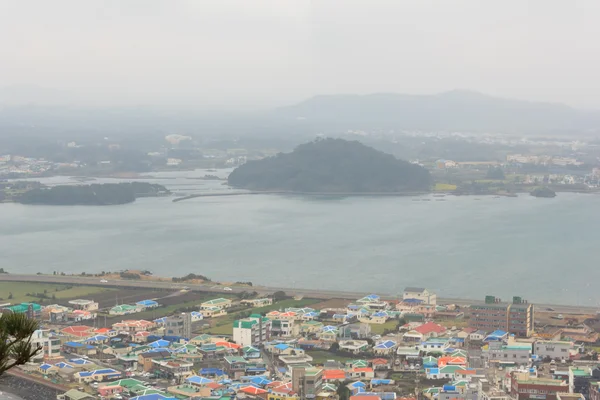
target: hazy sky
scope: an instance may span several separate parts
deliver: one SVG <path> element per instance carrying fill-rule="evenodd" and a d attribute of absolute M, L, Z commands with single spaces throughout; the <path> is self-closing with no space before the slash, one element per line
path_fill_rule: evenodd
<path fill-rule="evenodd" d="M 588 0 L 294 0 L 0 0 L 0 86 L 31 85 L 63 90 L 102 104 L 182 104 L 202 106 L 268 106 L 292 103 L 316 94 L 385 92 L 434 93 L 458 88 L 475 90 L 506 97 L 563 102 L 577 106 L 600 107 L 600 0 Z"/>

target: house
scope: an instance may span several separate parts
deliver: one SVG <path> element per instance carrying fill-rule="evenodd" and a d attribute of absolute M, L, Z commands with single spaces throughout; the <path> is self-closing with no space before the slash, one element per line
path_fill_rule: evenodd
<path fill-rule="evenodd" d="M 112 315 L 123 315 L 132 314 L 141 311 L 141 307 L 135 305 L 122 304 L 124 305 L 117 305 L 113 307 L 109 310 L 109 314 Z"/>
<path fill-rule="evenodd" d="M 116 395 L 120 395 L 124 390 L 124 387 L 117 384 L 112 383 L 107 385 L 99 386 L 97 389 L 100 396 L 107 397 L 112 397 Z"/>
<path fill-rule="evenodd" d="M 404 291 L 403 296 L 403 300 L 412 299 L 420 300 L 426 304 L 435 306 L 437 301 L 437 296 L 433 293 L 424 288 L 412 287 L 407 287 Z"/>
<path fill-rule="evenodd" d="M 204 344 L 212 343 L 213 341 L 213 336 L 212 336 L 208 334 L 202 334 L 192 338 L 189 342 L 194 345 L 200 346 Z"/>
<path fill-rule="evenodd" d="M 427 352 L 433 352 L 442 353 L 449 346 L 447 338 L 432 338 L 423 342 L 418 346 L 420 351 Z"/>
<path fill-rule="evenodd" d="M 240 377 L 245 375 L 247 364 L 247 360 L 242 357 L 238 356 L 229 356 L 224 358 L 225 363 L 225 367 L 224 369 L 228 376 L 232 379 L 239 379 Z"/>
<path fill-rule="evenodd" d="M 273 336 L 289 337 L 298 336 L 300 332 L 300 323 L 298 323 L 292 319 L 281 319 L 278 318 L 271 320 L 271 332 Z"/>
<path fill-rule="evenodd" d="M 134 334 L 137 332 L 148 331 L 156 327 L 156 325 L 154 322 L 145 320 L 126 320 L 119 322 L 112 325 L 113 330 L 130 334 Z"/>
<path fill-rule="evenodd" d="M 271 326 L 272 322 L 268 319 L 258 314 L 252 314 L 250 317 L 243 319 L 233 321 L 233 341 L 242 346 L 252 346 L 259 345 L 269 340 L 271 336 Z"/>
<path fill-rule="evenodd" d="M 344 381 L 346 379 L 346 375 L 345 371 L 338 369 L 333 369 L 329 370 L 323 370 L 322 381 L 327 382 Z"/>
<path fill-rule="evenodd" d="M 437 324 L 433 322 L 428 322 L 415 328 L 414 331 L 422 335 L 423 339 L 426 339 L 434 337 L 438 337 L 442 335 L 446 332 L 446 328 L 444 326 Z"/>
<path fill-rule="evenodd" d="M 172 354 L 166 350 L 161 350 L 159 351 L 151 351 L 138 354 L 138 365 L 144 372 L 148 372 L 152 370 L 153 365 L 152 360 L 155 359 L 160 359 L 160 360 L 169 358 Z"/>
<path fill-rule="evenodd" d="M 321 340 L 326 341 L 333 342 L 337 341 L 338 333 L 338 328 L 334 327 L 335 326 L 327 325 L 329 326 L 324 326 L 321 330 L 317 335 L 317 337 Z"/>
<path fill-rule="evenodd" d="M 375 371 L 376 370 L 385 370 L 390 368 L 391 366 L 391 361 L 387 359 L 383 358 L 376 358 L 371 360 L 370 359 L 369 363 Z"/>
<path fill-rule="evenodd" d="M 136 304 L 136 306 L 141 308 L 144 309 L 148 309 L 155 308 L 159 306 L 158 302 L 157 302 L 153 300 L 141 300 L 143 301 L 138 301 Z"/>
<path fill-rule="evenodd" d="M 57 396 L 57 399 L 62 400 L 92 400 L 96 399 L 96 397 L 87 393 L 75 389 L 71 389 L 66 392 L 62 395 Z"/>
<path fill-rule="evenodd" d="M 273 299 L 271 298 L 260 298 L 258 299 L 246 299 L 241 301 L 241 305 L 242 304 L 248 305 L 253 308 L 268 306 L 273 304 Z"/>
<path fill-rule="evenodd" d="M 324 325 L 321 322 L 317 321 L 310 320 L 301 323 L 300 328 L 301 333 L 308 334 L 314 334 L 318 332 L 322 329 Z"/>
<path fill-rule="evenodd" d="M 214 306 L 206 306 L 208 307 L 203 307 L 200 311 L 200 312 L 203 316 L 203 318 L 210 318 L 223 316 L 228 314 L 225 308 L 221 308 Z"/>
<path fill-rule="evenodd" d="M 373 379 L 374 377 L 374 372 L 373 368 L 369 367 L 361 367 L 359 368 L 354 368 L 350 369 L 347 373 L 347 376 L 351 379 L 361 379 L 359 380 Z"/>
<path fill-rule="evenodd" d="M 90 312 L 98 310 L 100 304 L 92 300 L 81 299 L 77 299 L 75 300 L 71 300 L 68 302 L 74 310 L 81 310 Z"/>
<path fill-rule="evenodd" d="M 76 325 L 74 326 L 69 326 L 65 328 L 61 329 L 61 333 L 69 337 L 83 339 L 81 338 L 86 338 L 95 335 L 94 328 L 87 326 L 80 326 Z"/>
<path fill-rule="evenodd" d="M 456 371 L 464 368 L 461 366 L 454 366 L 448 365 L 443 367 L 431 368 L 425 369 L 427 379 L 453 379 Z"/>
<path fill-rule="evenodd" d="M 396 310 L 404 314 L 409 314 L 420 315 L 426 318 L 432 318 L 436 312 L 436 308 L 434 305 L 426 304 L 423 300 L 408 298 L 396 304 Z"/>
<path fill-rule="evenodd" d="M 95 346 L 80 342 L 75 342 L 71 341 L 63 344 L 63 351 L 71 354 L 75 354 L 79 355 L 88 356 L 96 354 L 96 348 Z"/>
<path fill-rule="evenodd" d="M 393 353 L 397 345 L 396 342 L 390 340 L 386 340 L 375 345 L 373 348 L 374 353 L 378 355 L 385 355 Z"/>
<path fill-rule="evenodd" d="M 108 380 L 117 379 L 121 378 L 122 373 L 113 369 L 108 368 L 104 369 L 100 369 L 92 371 L 80 371 L 74 374 L 74 378 L 80 383 L 87 382 L 100 382 Z"/>
<path fill-rule="evenodd" d="M 537 340 L 534 344 L 533 348 L 536 355 L 543 359 L 547 357 L 557 360 L 567 360 L 577 353 L 574 343 L 570 341 L 557 341 L 541 340 Z"/>
<path fill-rule="evenodd" d="M 482 350 L 482 356 L 490 363 L 524 365 L 529 363 L 532 355 L 532 343 L 523 343 L 512 341 L 505 342 L 493 341 L 487 344 Z"/>
<path fill-rule="evenodd" d="M 200 307 L 202 310 L 214 307 L 221 309 L 225 309 L 231 307 L 232 303 L 232 299 L 221 298 L 217 298 L 202 303 L 201 302 Z"/>
<path fill-rule="evenodd" d="M 164 360 L 152 359 L 153 366 L 152 371 L 157 375 L 162 377 L 166 379 L 180 379 L 192 375 L 193 363 L 184 361 L 177 359 L 168 359 Z"/>
<path fill-rule="evenodd" d="M 468 337 L 470 341 L 482 341 L 484 340 L 486 336 L 486 332 L 482 330 L 476 330 L 472 332 L 471 332 Z"/>
<path fill-rule="evenodd" d="M 369 342 L 362 340 L 341 340 L 337 343 L 339 344 L 339 349 L 345 351 L 357 354 L 364 351 L 368 350 L 369 346 Z"/>
<path fill-rule="evenodd" d="M 38 372 L 43 375 L 47 375 L 52 373 L 56 373 L 58 371 L 58 367 L 55 366 L 50 364 L 44 363 L 38 367 Z"/>

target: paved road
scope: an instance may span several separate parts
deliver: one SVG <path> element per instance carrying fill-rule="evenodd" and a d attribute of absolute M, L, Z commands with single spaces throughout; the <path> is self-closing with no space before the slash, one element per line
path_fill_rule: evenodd
<path fill-rule="evenodd" d="M 327 299 L 339 298 L 344 299 L 356 299 L 370 294 L 366 292 L 289 288 L 264 286 L 242 287 L 231 286 L 231 291 L 224 291 L 222 286 L 210 284 L 175 283 L 166 281 L 146 280 L 117 280 L 111 279 L 106 283 L 101 283 L 102 277 L 96 277 L 49 275 L 34 275 L 0 274 L 0 281 L 37 282 L 71 284 L 126 288 L 131 287 L 138 288 L 161 289 L 165 290 L 187 288 L 195 291 L 219 293 L 236 293 L 244 291 L 255 291 L 263 295 L 269 294 L 279 291 L 284 291 L 287 295 Z M 597 307 L 548 304 L 536 304 L 537 310 L 542 311 L 550 307 L 557 313 L 570 314 L 568 313 L 595 314 L 599 311 Z M 438 304 L 455 304 L 463 306 L 471 304 L 482 304 L 481 300 L 450 298 L 438 298 Z M 387 294 L 380 294 L 384 300 L 395 300 L 398 296 Z"/>

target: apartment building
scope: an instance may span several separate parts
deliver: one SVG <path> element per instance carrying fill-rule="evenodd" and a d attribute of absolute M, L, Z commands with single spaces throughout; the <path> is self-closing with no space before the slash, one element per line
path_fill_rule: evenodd
<path fill-rule="evenodd" d="M 550 379 L 534 378 L 530 377 L 528 373 L 517 373 L 513 372 L 511 376 L 511 397 L 515 400 L 535 400 L 539 399 L 552 400 L 557 400 L 557 393 L 569 393 L 569 384 L 565 381 L 557 379 Z"/>
<path fill-rule="evenodd" d="M 534 306 L 519 297 L 514 297 L 512 303 L 504 303 L 493 296 L 486 296 L 485 304 L 476 304 L 470 306 L 470 311 L 471 317 L 469 321 L 470 327 L 479 330 L 490 332 L 497 330 L 503 330 L 520 337 L 528 337 L 533 333 L 534 327 Z"/>
<path fill-rule="evenodd" d="M 271 335 L 271 321 L 257 314 L 254 314 L 247 318 L 233 321 L 233 338 L 234 342 L 242 346 L 254 346 L 259 345 L 269 340 Z"/>
<path fill-rule="evenodd" d="M 192 336 L 192 328 L 191 313 L 182 313 L 182 314 L 169 317 L 166 318 L 165 323 L 165 335 L 170 336 L 176 336 L 185 338 L 190 339 Z"/>

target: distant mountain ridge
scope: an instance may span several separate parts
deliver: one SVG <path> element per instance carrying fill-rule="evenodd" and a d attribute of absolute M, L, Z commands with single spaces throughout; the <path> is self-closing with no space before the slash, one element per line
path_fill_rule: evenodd
<path fill-rule="evenodd" d="M 560 104 L 537 102 L 499 98 L 472 91 L 456 90 L 432 95 L 417 95 L 386 93 L 363 95 L 324 95 L 316 96 L 295 105 L 280 108 L 274 111 L 274 115 L 279 118 L 304 120 L 308 124 L 345 126 L 349 129 L 353 128 L 390 128 L 422 130 L 452 130 L 517 132 L 524 131 L 559 131 L 600 129 L 600 111 L 584 111 Z"/>

